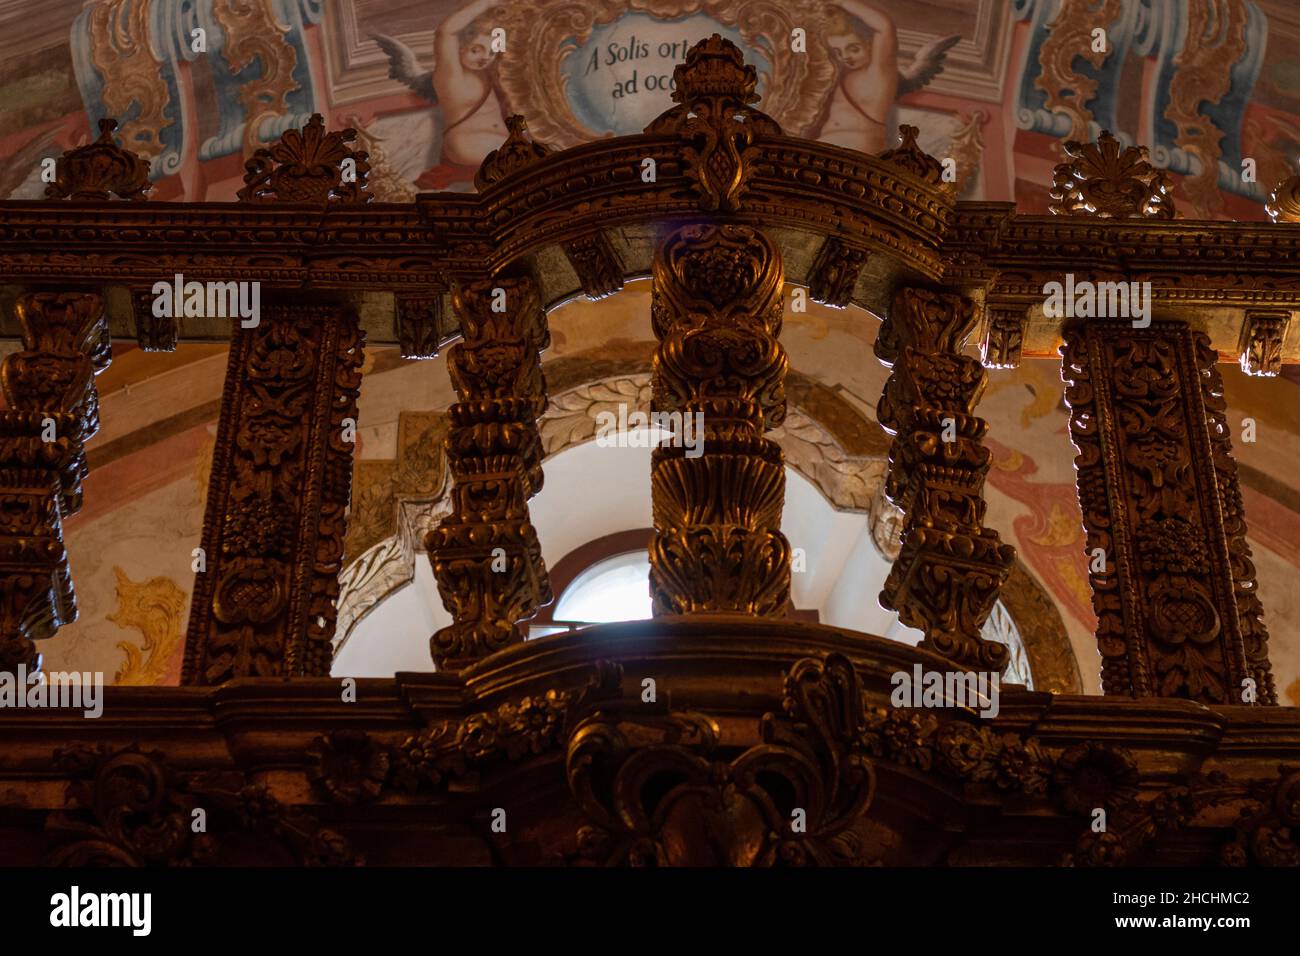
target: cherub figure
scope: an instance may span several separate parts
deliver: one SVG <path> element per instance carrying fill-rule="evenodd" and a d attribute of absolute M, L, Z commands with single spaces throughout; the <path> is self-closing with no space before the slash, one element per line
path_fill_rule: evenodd
<path fill-rule="evenodd" d="M 892 144 L 889 133 L 894 127 L 889 116 L 898 96 L 922 88 L 941 71 L 946 52 L 961 39 L 955 35 L 936 40 L 921 49 L 905 71 L 899 71 L 897 61 L 897 36 L 893 22 L 886 14 L 865 0 L 833 0 L 831 6 L 839 11 L 831 16 L 827 39 L 838 68 L 838 77 L 834 90 L 824 105 L 815 136 L 822 141 L 876 155 Z M 860 35 L 854 24 L 854 18 L 870 30 L 868 37 Z"/>
<path fill-rule="evenodd" d="M 440 162 L 417 177 L 414 184 L 422 190 L 441 191 L 456 183 L 472 179 L 485 155 L 506 140 L 505 110 L 493 66 L 496 56 L 492 49 L 487 12 L 495 6 L 498 0 L 473 0 L 447 17 L 436 27 L 434 47 L 435 63 L 431 70 L 423 70 L 413 51 L 399 40 L 380 34 L 372 36 L 390 59 L 390 76 L 405 83 L 413 91 L 441 108 L 443 122 L 439 147 Z"/>

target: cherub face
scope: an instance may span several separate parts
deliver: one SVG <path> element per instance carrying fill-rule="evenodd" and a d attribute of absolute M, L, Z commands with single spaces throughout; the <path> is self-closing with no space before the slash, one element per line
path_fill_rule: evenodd
<path fill-rule="evenodd" d="M 487 68 L 496 55 L 491 50 L 491 38 L 487 33 L 478 34 L 461 44 L 460 55 L 462 66 L 469 70 L 482 70 Z"/>
<path fill-rule="evenodd" d="M 870 46 L 859 37 L 852 34 L 841 34 L 828 37 L 828 43 L 836 60 L 846 68 L 852 70 L 867 66 L 871 60 Z"/>

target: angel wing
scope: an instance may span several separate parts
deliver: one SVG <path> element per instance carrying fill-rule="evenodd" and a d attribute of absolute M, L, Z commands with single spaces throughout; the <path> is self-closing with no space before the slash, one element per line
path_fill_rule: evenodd
<path fill-rule="evenodd" d="M 389 76 L 402 82 L 424 99 L 437 103 L 437 96 L 433 86 L 433 75 L 431 69 L 424 69 L 420 64 L 414 52 L 406 44 L 392 37 L 381 34 L 372 34 L 372 37 L 389 58 L 390 66 Z"/>
<path fill-rule="evenodd" d="M 935 40 L 920 49 L 905 70 L 900 70 L 897 91 L 899 96 L 922 89 L 942 71 L 947 52 L 961 40 L 960 36 L 953 35 Z"/>

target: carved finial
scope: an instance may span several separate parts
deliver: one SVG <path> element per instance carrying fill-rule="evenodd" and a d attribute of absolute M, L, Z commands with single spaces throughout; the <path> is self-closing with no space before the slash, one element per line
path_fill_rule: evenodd
<path fill-rule="evenodd" d="M 761 135 L 781 135 L 781 128 L 777 122 L 751 105 L 757 101 L 757 70 L 746 63 L 738 46 L 716 33 L 689 49 L 684 63 L 675 67 L 672 100 L 678 103 L 649 124 L 644 132 L 654 135 L 678 135 L 689 142 L 685 149 L 686 175 L 698 184 L 700 208 L 705 211 L 734 211 L 740 208 L 742 194 L 753 173 L 754 139 Z"/>
<path fill-rule="evenodd" d="M 1050 209 L 1056 215 L 1091 216 L 1106 218 L 1142 218 L 1173 219 L 1174 211 L 1166 173 L 1151 166 L 1146 160 L 1146 147 L 1123 147 L 1109 131 L 1102 131 L 1096 143 L 1083 144 L 1072 140 L 1063 145 L 1070 162 L 1055 166 Z"/>
<path fill-rule="evenodd" d="M 367 152 L 351 150 L 347 144 L 355 141 L 358 132 L 352 128 L 326 133 L 321 114 L 313 114 L 304 129 L 288 129 L 271 148 L 259 148 L 246 163 L 245 187 L 238 192 L 239 200 L 247 202 L 322 203 L 330 201 L 365 204 L 374 198 L 367 190 L 367 179 L 370 167 Z"/>
<path fill-rule="evenodd" d="M 880 159 L 898 166 L 929 183 L 938 184 L 942 182 L 943 166 L 938 160 L 921 150 L 917 143 L 918 127 L 904 124 L 899 127 L 900 145 L 881 154 Z"/>
<path fill-rule="evenodd" d="M 1275 187 L 1265 208 L 1268 214 L 1273 222 L 1300 222 L 1300 176 L 1293 175 L 1280 183 Z"/>
<path fill-rule="evenodd" d="M 502 146 L 488 153 L 475 176 L 475 186 L 479 190 L 544 157 L 555 150 L 553 146 L 533 140 L 524 116 L 516 114 L 505 119 L 509 133 Z"/>
<path fill-rule="evenodd" d="M 56 180 L 45 188 L 48 199 L 108 200 L 112 194 L 123 200 L 143 201 L 152 188 L 149 176 L 150 162 L 116 144 L 112 135 L 118 125 L 114 118 L 101 118 L 98 123 L 100 136 L 94 143 L 65 152 L 56 162 Z"/>

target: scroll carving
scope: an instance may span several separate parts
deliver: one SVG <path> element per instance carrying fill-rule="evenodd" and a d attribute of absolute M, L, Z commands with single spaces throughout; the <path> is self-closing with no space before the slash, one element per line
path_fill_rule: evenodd
<path fill-rule="evenodd" d="M 739 48 L 716 33 L 689 49 L 685 63 L 675 66 L 672 99 L 678 104 L 654 120 L 644 131 L 650 134 L 675 134 L 687 141 L 684 151 L 688 177 L 696 184 L 700 209 L 707 212 L 739 210 L 744 190 L 754 174 L 755 138 L 782 134 L 776 121 L 753 106 L 758 100 L 756 67 L 746 64 Z"/>
<path fill-rule="evenodd" d="M 986 368 L 1015 368 L 1020 366 L 1023 341 L 1027 329 L 1028 319 L 1025 309 L 1020 307 L 1005 307 L 989 306 L 987 310 L 988 315 L 981 344 L 981 360 Z"/>
<path fill-rule="evenodd" d="M 350 489 L 364 338 L 354 313 L 326 301 L 270 304 L 256 327 L 234 329 L 202 539 L 206 567 L 197 574 L 182 679 L 185 684 L 215 684 L 238 676 L 325 676 L 329 671 Z"/>
<path fill-rule="evenodd" d="M 432 359 L 438 355 L 443 324 L 443 299 L 440 291 L 415 294 L 397 293 L 395 297 L 395 330 L 399 343 L 401 357 L 407 359 Z"/>
<path fill-rule="evenodd" d="M 350 128 L 333 132 L 325 132 L 323 116 L 314 113 L 304 128 L 286 130 L 278 142 L 269 148 L 259 148 L 245 164 L 244 187 L 236 194 L 244 202 L 319 203 L 334 201 L 349 203 L 369 203 L 373 198 L 366 186 L 369 169 L 368 154 L 348 147 L 357 139 L 357 130 Z"/>
<path fill-rule="evenodd" d="M 784 679 L 783 711 L 762 716 L 761 740 L 727 762 L 719 723 L 703 713 L 681 711 L 645 716 L 644 709 L 626 714 L 613 707 L 597 711 L 575 727 L 568 740 L 567 775 L 571 791 L 588 822 L 578 832 L 567 861 L 578 865 L 729 866 L 864 864 L 865 843 L 858 832 L 876 792 L 876 770 L 870 752 L 860 682 L 850 661 L 835 653 L 824 660 L 804 659 L 795 663 Z M 806 811 L 806 827 L 796 830 L 789 823 L 798 808 Z"/>
<path fill-rule="evenodd" d="M 1014 562 L 1015 550 L 982 524 L 985 510 L 982 491 L 991 456 L 981 442 L 988 424 L 973 414 L 988 377 L 978 361 L 960 353 L 977 320 L 974 303 L 964 296 L 915 288 L 901 288 L 878 335 L 874 352 L 891 371 L 876 412 L 883 428 L 894 437 L 885 494 L 906 515 L 899 552 L 879 597 L 883 606 L 897 611 L 903 623 L 926 633 L 921 645 L 963 665 L 1001 671 L 1007 664 L 1007 646 L 983 639 L 981 629 Z"/>
<path fill-rule="evenodd" d="M 1055 215 L 1111 218 L 1133 218 L 1173 219 L 1174 211 L 1167 174 L 1146 162 L 1146 147 L 1123 147 L 1111 133 L 1102 130 L 1096 143 L 1081 143 L 1072 139 L 1063 146 L 1069 160 L 1055 167 L 1050 209 Z"/>
<path fill-rule="evenodd" d="M 64 519 L 81 510 L 82 482 L 87 473 L 84 444 L 99 428 L 98 397 L 93 378 L 112 360 L 102 297 L 89 293 L 33 293 L 20 298 L 15 309 L 23 329 L 23 350 L 8 355 L 0 366 L 0 380 L 8 407 L 0 412 L 0 503 L 5 517 L 0 522 L 0 670 L 11 671 L 22 665 L 31 673 L 41 667 L 34 641 L 52 636 L 60 626 L 76 619 L 77 611 L 62 529 Z"/>
<path fill-rule="evenodd" d="M 113 195 L 122 200 L 144 201 L 152 188 L 149 176 L 150 163 L 133 152 L 117 145 L 112 136 L 118 125 L 116 119 L 104 118 L 99 121 L 100 136 L 94 143 L 66 152 L 55 162 L 55 181 L 46 187 L 46 198 L 106 201 Z"/>
<path fill-rule="evenodd" d="M 1205 337 L 1181 323 L 1158 322 L 1143 330 L 1129 323 L 1095 320 L 1067 326 L 1063 361 L 1081 503 L 1086 530 L 1105 694 L 1182 697 L 1206 703 L 1272 702 L 1274 696 L 1245 528 L 1214 353 Z M 1254 682 L 1253 693 L 1246 693 L 1248 677 Z"/>
<path fill-rule="evenodd" d="M 484 280 L 462 286 L 453 297 L 464 338 L 447 353 L 451 379 L 460 401 L 451 406 L 452 428 L 444 447 L 453 477 L 453 512 L 427 535 L 426 542 L 439 591 L 454 622 L 432 636 L 431 653 L 438 668 L 457 668 L 524 638 L 519 624 L 553 599 L 535 530 L 529 519 L 527 500 L 542 488 L 542 452 L 537 422 L 546 407 L 546 390 L 539 354 L 550 342 L 537 284 L 528 276 Z"/>
<path fill-rule="evenodd" d="M 790 546 L 779 530 L 784 494 L 784 457 L 778 445 L 763 434 L 783 423 L 786 407 L 784 380 L 789 361 L 777 338 L 781 327 L 783 274 L 779 248 L 761 231 L 741 225 L 693 224 L 677 228 L 657 248 L 653 269 L 652 327 L 661 344 L 655 353 L 652 407 L 657 412 L 681 415 L 676 436 L 653 451 L 652 492 L 656 533 L 650 549 L 651 587 L 655 614 L 719 611 L 775 615 L 786 609 L 790 584 Z M 685 427 L 695 428 L 695 449 L 687 446 Z"/>
<path fill-rule="evenodd" d="M 575 270 L 587 299 L 595 301 L 609 296 L 623 289 L 623 265 L 608 236 L 598 231 L 565 244 L 564 250 L 570 264 Z"/>
<path fill-rule="evenodd" d="M 828 237 L 822 244 L 809 272 L 808 283 L 810 297 L 816 302 L 842 309 L 849 304 L 859 275 L 867 259 L 866 250 L 852 246 L 835 237 Z"/>
<path fill-rule="evenodd" d="M 132 308 L 138 346 L 144 352 L 174 352 L 178 341 L 179 330 L 176 318 L 170 315 L 158 316 L 154 313 L 155 294 L 148 290 L 138 289 L 132 291 Z"/>
<path fill-rule="evenodd" d="M 1270 377 L 1278 376 L 1282 369 L 1282 349 L 1290 319 L 1290 312 L 1248 310 L 1245 315 L 1238 361 L 1242 369 L 1247 375 Z"/>

